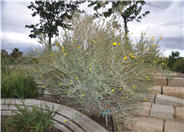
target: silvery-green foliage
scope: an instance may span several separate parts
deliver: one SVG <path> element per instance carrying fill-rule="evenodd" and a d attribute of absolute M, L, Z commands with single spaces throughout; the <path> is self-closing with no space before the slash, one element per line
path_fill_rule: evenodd
<path fill-rule="evenodd" d="M 151 86 L 153 81 L 153 71 L 158 67 L 157 62 L 159 53 L 158 48 L 158 41 L 148 39 L 142 34 L 140 41 L 134 44 L 129 40 L 120 32 L 116 34 L 110 22 L 105 25 L 107 26 L 100 26 L 100 24 L 94 23 L 92 17 L 88 16 L 81 18 L 74 18 L 75 22 L 73 24 L 73 32 L 66 32 L 61 36 L 62 40 L 60 39 L 56 42 L 57 50 L 52 51 L 52 53 L 40 53 L 39 65 L 37 65 L 38 73 L 38 78 L 41 74 L 43 78 L 39 78 L 40 83 L 46 85 L 50 92 L 62 95 L 61 98 L 73 98 L 82 105 L 83 109 L 89 112 L 94 112 L 100 114 L 102 110 L 109 109 L 117 124 L 121 124 L 126 119 L 132 115 L 137 107 L 136 104 L 144 99 L 143 94 L 147 93 L 147 88 Z"/>

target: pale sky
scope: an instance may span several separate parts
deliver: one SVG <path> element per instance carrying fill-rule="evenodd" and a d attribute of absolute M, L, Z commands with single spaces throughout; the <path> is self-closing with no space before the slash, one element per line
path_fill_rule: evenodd
<path fill-rule="evenodd" d="M 145 6 L 144 10 L 149 10 L 150 14 L 144 18 L 142 20 L 140 23 L 134 22 L 128 23 L 128 27 L 131 33 L 132 32 L 135 39 L 138 39 L 141 33 L 146 31 L 148 35 L 157 37 L 161 37 L 165 38 L 160 42 L 160 48 L 164 51 L 164 55 L 168 56 L 172 51 L 179 51 L 184 58 L 184 25 L 183 27 L 184 19 L 184 2 L 179 0 L 161 1 L 155 0 L 147 2 L 151 2 L 152 6 Z M 38 46 L 36 39 L 32 39 L 28 37 L 29 33 L 30 33 L 30 29 L 25 28 L 25 25 L 35 24 L 39 21 L 39 17 L 31 17 L 31 10 L 28 9 L 27 6 L 31 0 L 0 0 L 1 14 L 0 12 L 1 22 L 0 36 L 1 42 L 1 49 L 5 49 L 9 51 L 15 47 L 20 49 L 24 51 L 31 46 Z M 89 13 L 93 10 L 91 9 L 87 9 Z M 84 10 L 88 7 L 83 7 Z"/>

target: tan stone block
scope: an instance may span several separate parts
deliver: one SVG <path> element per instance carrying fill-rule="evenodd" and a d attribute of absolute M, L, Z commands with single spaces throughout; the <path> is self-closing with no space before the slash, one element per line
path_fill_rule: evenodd
<path fill-rule="evenodd" d="M 134 131 L 137 132 L 162 132 L 163 128 L 163 120 L 159 119 L 151 118 L 142 118 L 138 119 L 134 127 Z"/>
<path fill-rule="evenodd" d="M 170 79 L 169 78 L 168 83 L 169 86 L 178 87 L 184 87 L 184 78 L 176 77 L 172 78 L 174 79 Z"/>
<path fill-rule="evenodd" d="M 158 85 L 166 86 L 167 84 L 166 77 L 155 77 L 154 80 L 154 82 Z"/>
<path fill-rule="evenodd" d="M 150 112 L 150 116 L 153 117 L 164 119 L 173 119 L 174 117 L 174 110 L 173 106 L 165 105 L 156 104 L 152 104 L 152 106 Z"/>
<path fill-rule="evenodd" d="M 167 86 L 163 86 L 163 94 L 165 95 L 177 97 L 179 98 L 183 98 L 184 100 L 184 87 L 175 87 Z"/>
<path fill-rule="evenodd" d="M 143 104 L 143 108 L 140 114 L 142 116 L 149 116 L 151 105 L 152 104 L 148 102 L 144 102 Z"/>
<path fill-rule="evenodd" d="M 184 120 L 184 108 L 182 107 L 176 107 L 176 109 L 175 113 L 176 111 L 175 115 L 176 119 L 179 119 Z"/>
<path fill-rule="evenodd" d="M 154 86 L 150 88 L 151 95 L 152 94 L 161 94 L 161 86 Z"/>
<path fill-rule="evenodd" d="M 165 125 L 165 131 L 163 132 L 184 132 L 184 122 L 182 122 L 176 121 L 178 122 L 174 121 L 166 120 Z"/>
<path fill-rule="evenodd" d="M 171 105 L 180 107 L 184 107 L 184 99 L 179 98 L 170 96 L 163 95 L 157 94 L 156 97 L 156 101 L 155 102 L 160 104 L 167 105 Z"/>

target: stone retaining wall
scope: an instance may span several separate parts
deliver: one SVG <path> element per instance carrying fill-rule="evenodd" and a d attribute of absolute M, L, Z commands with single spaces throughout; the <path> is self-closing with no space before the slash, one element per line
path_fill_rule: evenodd
<path fill-rule="evenodd" d="M 33 106 L 35 106 L 44 110 L 47 110 L 44 108 L 49 107 L 51 110 L 53 107 L 56 112 L 57 110 L 57 114 L 54 116 L 54 120 L 55 126 L 56 128 L 61 130 L 65 132 L 108 132 L 108 131 L 97 123 L 92 120 L 83 114 L 75 110 L 63 105 L 52 103 L 45 101 L 38 100 L 32 99 L 23 99 L 25 100 L 17 99 L 1 99 L 1 115 L 10 115 L 15 114 L 11 111 L 13 110 L 17 111 L 17 109 L 14 105 L 16 104 L 22 107 L 25 106 L 27 106 L 31 108 Z"/>

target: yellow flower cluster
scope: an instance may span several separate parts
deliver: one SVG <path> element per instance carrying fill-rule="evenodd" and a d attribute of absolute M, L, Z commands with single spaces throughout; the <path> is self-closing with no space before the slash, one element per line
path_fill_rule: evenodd
<path fill-rule="evenodd" d="M 114 42 L 113 41 L 113 46 L 120 45 L 120 43 Z"/>
<path fill-rule="evenodd" d="M 127 59 L 126 55 L 123 59 L 123 60 L 127 60 Z"/>
<path fill-rule="evenodd" d="M 129 57 L 130 55 L 133 60 L 134 58 L 134 56 L 130 53 L 129 52 Z"/>

